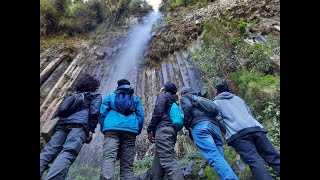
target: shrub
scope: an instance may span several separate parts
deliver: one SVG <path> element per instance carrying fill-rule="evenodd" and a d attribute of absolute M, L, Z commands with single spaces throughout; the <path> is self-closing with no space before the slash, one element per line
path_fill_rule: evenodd
<path fill-rule="evenodd" d="M 100 178 L 100 169 L 99 167 L 95 168 L 84 165 L 73 164 L 70 168 L 67 176 L 66 180 L 83 180 L 87 179 L 94 180 L 99 180 Z"/>
<path fill-rule="evenodd" d="M 175 2 L 170 4 L 170 5 L 172 8 L 176 8 L 180 6 L 185 4 L 185 0 L 176 0 Z"/>
<path fill-rule="evenodd" d="M 268 75 L 259 73 L 244 71 L 239 72 L 231 73 L 231 79 L 236 82 L 240 91 L 240 94 L 246 102 L 250 108 L 257 120 L 263 124 L 265 128 L 269 130 L 268 136 L 271 142 L 272 142 L 276 149 L 280 150 L 280 79 L 279 75 Z"/>
<path fill-rule="evenodd" d="M 239 57 L 243 59 L 244 59 L 244 63 L 242 64 L 243 68 L 248 70 L 251 71 L 259 72 L 269 74 L 274 74 L 279 72 L 279 66 L 275 64 L 275 63 L 271 61 L 271 57 L 279 57 L 280 55 L 280 38 L 278 37 L 267 37 L 266 42 L 264 43 L 254 43 L 253 45 L 247 44 L 242 45 L 237 47 L 236 51 L 239 52 Z"/>
<path fill-rule="evenodd" d="M 145 172 L 150 168 L 151 168 L 153 157 L 154 156 L 147 156 L 140 160 L 135 160 L 134 163 L 134 171 L 133 169 L 134 174 L 140 174 Z"/>
<path fill-rule="evenodd" d="M 242 19 L 241 19 L 237 21 L 237 27 L 240 32 L 245 35 L 247 35 L 246 26 L 247 28 L 247 23 Z"/>
<path fill-rule="evenodd" d="M 57 31 L 58 23 L 59 19 L 58 18 L 58 12 L 55 8 L 53 2 L 54 1 L 46 0 L 40 0 L 40 35 L 44 35 L 46 36 L 53 33 Z"/>

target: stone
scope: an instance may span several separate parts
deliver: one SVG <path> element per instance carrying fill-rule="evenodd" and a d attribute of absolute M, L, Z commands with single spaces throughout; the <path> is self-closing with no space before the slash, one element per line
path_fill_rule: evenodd
<path fill-rule="evenodd" d="M 46 142 L 48 142 L 51 138 L 52 134 L 53 136 L 54 129 L 56 125 L 59 120 L 59 118 L 53 118 L 55 119 L 51 119 L 50 121 L 44 122 L 46 123 L 42 126 L 41 131 L 41 135 Z"/>

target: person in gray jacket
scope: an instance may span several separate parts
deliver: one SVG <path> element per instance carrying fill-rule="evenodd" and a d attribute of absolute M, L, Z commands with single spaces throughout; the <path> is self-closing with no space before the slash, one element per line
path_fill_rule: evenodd
<path fill-rule="evenodd" d="M 271 180 L 273 179 L 264 164 L 265 160 L 280 176 L 280 155 L 273 146 L 265 134 L 268 132 L 253 116 L 249 108 L 246 104 L 244 100 L 237 96 L 229 92 L 228 86 L 226 82 L 221 82 L 217 84 L 216 83 L 215 87 L 217 91 L 217 95 L 213 101 L 216 104 L 220 114 L 226 127 L 226 133 L 225 137 L 228 145 L 233 147 L 238 154 L 240 155 L 242 160 L 247 164 L 248 164 L 255 179 L 260 180 Z"/>
<path fill-rule="evenodd" d="M 240 180 L 233 171 L 227 161 L 225 160 L 222 145 L 223 143 L 222 134 L 214 115 L 203 110 L 192 103 L 192 96 L 196 96 L 196 92 L 190 87 L 185 87 L 181 89 L 181 94 L 180 105 L 183 110 L 184 114 L 184 125 L 187 130 L 189 130 L 189 134 L 194 141 L 198 149 L 209 165 L 215 169 L 221 180 Z"/>

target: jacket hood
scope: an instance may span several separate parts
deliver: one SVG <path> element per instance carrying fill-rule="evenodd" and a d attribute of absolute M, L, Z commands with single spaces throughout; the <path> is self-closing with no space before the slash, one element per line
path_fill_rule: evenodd
<path fill-rule="evenodd" d="M 128 93 L 133 94 L 134 92 L 134 88 L 132 86 L 128 85 L 124 85 L 117 87 L 117 89 L 115 91 L 115 93 L 123 93 L 121 92 L 125 93 Z"/>
<path fill-rule="evenodd" d="M 178 96 L 177 95 L 173 95 L 169 92 L 167 92 L 165 93 L 167 97 L 171 100 L 175 102 L 178 101 Z"/>
<path fill-rule="evenodd" d="M 223 92 L 219 94 L 213 99 L 215 100 L 230 99 L 234 97 L 235 95 L 229 92 Z"/>
<path fill-rule="evenodd" d="M 184 87 L 181 89 L 181 93 L 191 94 L 195 95 L 199 95 L 200 93 L 200 91 L 195 91 L 190 87 Z"/>

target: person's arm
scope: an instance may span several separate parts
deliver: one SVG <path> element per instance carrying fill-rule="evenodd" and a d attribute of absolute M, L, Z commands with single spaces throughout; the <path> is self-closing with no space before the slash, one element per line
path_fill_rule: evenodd
<path fill-rule="evenodd" d="M 101 104 L 102 100 L 102 96 L 99 94 L 94 94 L 94 96 L 90 103 L 89 108 L 89 131 L 93 133 L 95 132 L 95 129 L 98 123 L 99 119 L 100 111 L 99 111 Z"/>
<path fill-rule="evenodd" d="M 226 132 L 226 128 L 223 117 L 221 113 L 221 111 L 220 107 L 216 101 L 217 100 L 213 100 L 214 105 L 215 104 L 218 111 L 218 114 L 215 118 L 215 119 L 217 122 L 223 137 L 225 136 Z"/>
<path fill-rule="evenodd" d="M 100 108 L 100 116 L 99 123 L 101 127 L 101 131 L 102 129 L 104 124 L 104 120 L 108 113 L 110 108 L 109 106 L 110 104 L 110 95 L 109 95 L 105 97 L 102 102 Z"/>
<path fill-rule="evenodd" d="M 163 113 L 165 112 L 166 104 L 167 99 L 165 94 L 163 93 L 161 93 L 158 97 L 156 101 L 154 111 L 152 115 L 152 118 L 147 129 L 147 132 L 150 133 L 155 131 L 158 124 L 161 120 Z"/>
<path fill-rule="evenodd" d="M 189 98 L 185 95 L 181 97 L 180 101 L 180 105 L 184 113 L 184 125 L 187 130 L 189 130 L 190 129 L 193 116 L 192 113 L 193 107 L 191 102 Z"/>
<path fill-rule="evenodd" d="M 89 107 L 89 117 L 88 121 L 89 125 L 89 133 L 87 139 L 86 138 L 85 143 L 90 143 L 92 139 L 93 135 L 93 134 L 95 131 L 96 125 L 98 124 L 99 118 L 99 113 L 100 115 L 99 109 L 101 104 L 102 98 L 100 94 L 93 94 L 93 98 L 90 102 Z"/>
<path fill-rule="evenodd" d="M 144 121 L 144 113 L 143 108 L 141 102 L 139 98 L 137 98 L 138 102 L 136 112 L 137 119 L 139 124 L 139 130 L 138 134 L 139 134 L 141 133 Z"/>

